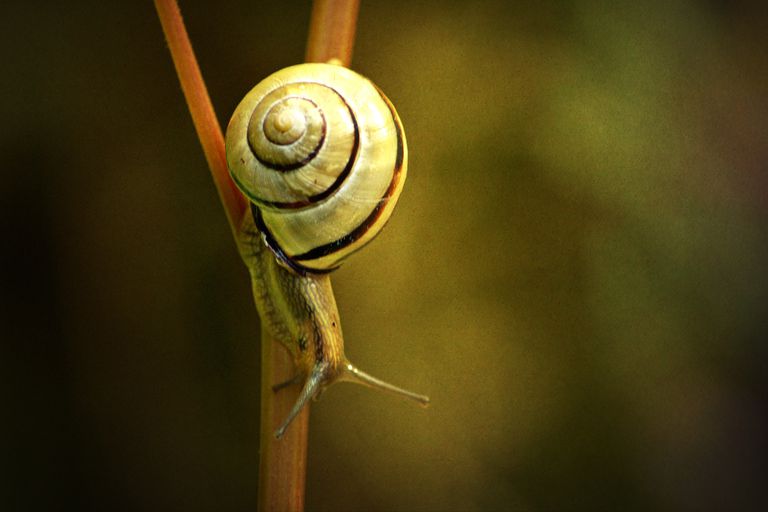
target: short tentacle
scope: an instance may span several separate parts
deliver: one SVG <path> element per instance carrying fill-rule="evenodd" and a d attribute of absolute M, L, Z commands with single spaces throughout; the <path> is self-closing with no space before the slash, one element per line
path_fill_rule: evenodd
<path fill-rule="evenodd" d="M 281 382 L 272 386 L 273 392 L 277 392 L 300 382 L 302 377 L 301 373 L 296 375 L 289 379 L 283 382 Z"/>

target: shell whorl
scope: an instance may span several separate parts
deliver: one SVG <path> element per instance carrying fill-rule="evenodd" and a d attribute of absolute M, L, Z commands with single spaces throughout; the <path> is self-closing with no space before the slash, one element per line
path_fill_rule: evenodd
<path fill-rule="evenodd" d="M 281 70 L 261 82 L 247 94 L 235 111 L 227 129 L 226 144 L 227 160 L 231 175 L 240 189 L 255 205 L 254 212 L 258 226 L 271 249 L 285 264 L 300 272 L 322 272 L 334 269 L 348 256 L 371 240 L 381 229 L 388 219 L 400 193 L 406 175 L 407 161 L 406 141 L 398 115 L 387 98 L 367 79 L 343 67 L 327 64 L 302 64 Z"/>

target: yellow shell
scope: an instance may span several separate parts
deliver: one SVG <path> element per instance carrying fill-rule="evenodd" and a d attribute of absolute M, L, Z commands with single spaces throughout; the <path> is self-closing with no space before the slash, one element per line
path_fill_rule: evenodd
<path fill-rule="evenodd" d="M 237 107 L 227 129 L 226 150 L 230 173 L 240 189 L 255 205 L 256 222 L 271 249 L 284 263 L 300 272 L 322 272 L 334 269 L 348 256 L 371 240 L 387 221 L 402 189 L 407 169 L 407 146 L 400 120 L 394 108 L 381 91 L 366 78 L 343 67 L 329 64 L 301 64 L 278 71 L 255 86 Z"/>

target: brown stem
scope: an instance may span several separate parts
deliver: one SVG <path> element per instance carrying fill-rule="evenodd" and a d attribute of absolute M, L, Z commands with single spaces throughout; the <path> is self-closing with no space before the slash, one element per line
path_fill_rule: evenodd
<path fill-rule="evenodd" d="M 193 122 L 232 232 L 236 235 L 240 225 L 242 217 L 246 210 L 246 200 L 229 176 L 225 154 L 224 139 L 183 22 L 176 0 L 155 0 L 155 4 L 161 23 Z"/>
<path fill-rule="evenodd" d="M 342 65 L 349 66 L 352 56 L 359 5 L 359 0 L 315 0 L 313 4 L 305 60 L 309 62 L 326 62 L 332 59 L 338 59 Z"/>
<path fill-rule="evenodd" d="M 291 379 L 296 372 L 294 363 L 288 352 L 276 342 L 271 340 L 269 333 L 262 327 L 262 351 L 260 454 L 259 487 L 258 495 L 260 511 L 302 511 L 304 507 L 309 418 L 309 406 L 305 408 L 294 420 L 281 439 L 276 439 L 274 434 L 282 422 L 288 415 L 301 389 L 301 386 L 290 386 L 277 392 L 273 391 L 273 385 Z"/>
<path fill-rule="evenodd" d="M 295 370 L 293 362 L 288 354 L 262 326 L 261 340 L 262 357 L 259 511 L 303 511 L 306 470 L 309 407 L 305 407 L 280 440 L 274 438 L 273 433 L 290 410 L 299 391 L 291 387 L 274 394 L 271 387 L 276 383 L 285 381 L 292 377 Z M 235 186 L 228 173 L 223 137 L 175 0 L 155 0 L 155 4 L 196 130 L 231 228 L 236 240 L 242 240 L 238 235 L 243 216 L 247 211 L 247 201 Z M 311 18 L 306 57 L 307 62 L 325 62 L 334 58 L 344 65 L 349 65 L 354 41 L 359 0 L 315 0 Z"/>

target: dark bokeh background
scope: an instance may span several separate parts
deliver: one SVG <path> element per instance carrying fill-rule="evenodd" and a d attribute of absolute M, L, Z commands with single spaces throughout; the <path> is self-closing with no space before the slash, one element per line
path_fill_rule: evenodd
<path fill-rule="evenodd" d="M 768 20 L 765 7 L 739 2 L 363 2 L 353 67 L 372 78 L 393 99 L 405 123 L 411 152 L 410 176 L 400 205 L 384 234 L 334 275 L 350 357 L 373 374 L 432 395 L 434 405 L 427 411 L 356 386 L 335 386 L 312 410 L 307 502 L 309 510 L 602 510 L 760 509 L 767 506 L 768 434 L 766 352 L 768 221 Z M 239 261 L 193 130 L 151 2 L 11 2 L 0 7 L 0 219 L 2 229 L 0 510 L 15 510 L 255 510 L 258 432 L 258 324 L 245 271 Z M 302 60 L 309 15 L 308 2 L 183 2 L 191 36 L 222 124 L 250 86 L 274 70 Z"/>

